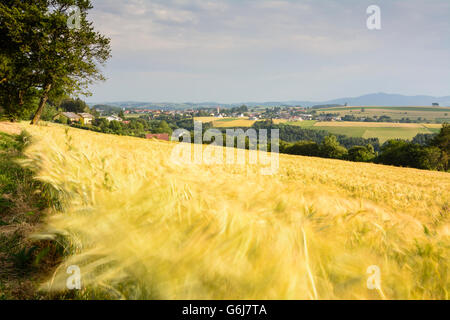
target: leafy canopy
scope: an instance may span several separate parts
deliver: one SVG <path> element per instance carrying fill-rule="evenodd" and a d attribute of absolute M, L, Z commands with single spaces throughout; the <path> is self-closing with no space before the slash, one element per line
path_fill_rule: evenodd
<path fill-rule="evenodd" d="M 87 13 L 92 7 L 90 0 L 8 0 L 0 2 L 0 30 L 2 46 L 0 53 L 0 101 L 5 102 L 9 96 L 15 97 L 10 104 L 5 108 L 11 117 L 16 117 L 20 110 L 27 107 L 27 100 L 39 96 L 40 102 L 34 118 L 34 124 L 38 121 L 47 100 L 52 97 L 64 95 L 90 95 L 88 88 L 93 82 L 105 80 L 99 68 L 110 58 L 110 40 L 94 30 L 93 25 L 87 18 Z M 70 28 L 69 19 L 74 19 L 75 15 L 79 17 L 79 24 L 74 28 Z M 73 11 L 73 6 L 77 6 L 77 11 Z"/>

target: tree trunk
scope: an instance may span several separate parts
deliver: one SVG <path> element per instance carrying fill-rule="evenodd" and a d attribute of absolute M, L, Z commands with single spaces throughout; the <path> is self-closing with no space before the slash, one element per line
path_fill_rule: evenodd
<path fill-rule="evenodd" d="M 37 110 L 30 124 L 32 125 L 36 125 L 39 121 L 42 113 L 45 107 L 45 105 L 48 99 L 48 94 L 51 88 L 51 84 L 47 84 L 44 89 L 44 91 L 40 100 L 40 102 Z"/>

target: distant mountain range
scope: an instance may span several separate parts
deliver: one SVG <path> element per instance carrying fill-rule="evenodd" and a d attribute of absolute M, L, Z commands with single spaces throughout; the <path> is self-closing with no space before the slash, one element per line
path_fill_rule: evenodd
<path fill-rule="evenodd" d="M 106 105 L 124 108 L 178 109 L 213 107 L 229 108 L 242 105 L 267 107 L 278 106 L 297 106 L 310 107 L 318 105 L 336 105 L 363 106 L 432 106 L 433 103 L 439 103 L 440 106 L 450 106 L 450 96 L 440 97 L 436 97 L 423 95 L 411 96 L 397 94 L 377 93 L 353 97 L 340 98 L 327 101 L 281 101 L 259 102 L 247 102 L 228 104 L 213 102 L 207 102 L 195 103 L 191 102 L 181 103 L 159 102 L 138 102 L 134 101 L 116 102 L 90 103 L 90 105 Z"/>

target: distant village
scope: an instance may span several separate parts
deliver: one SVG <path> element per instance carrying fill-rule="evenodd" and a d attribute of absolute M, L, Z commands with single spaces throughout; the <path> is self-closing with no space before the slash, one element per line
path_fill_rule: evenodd
<path fill-rule="evenodd" d="M 100 122 L 109 123 L 108 127 L 114 127 L 113 122 L 123 127 L 138 119 L 149 121 L 156 120 L 164 120 L 169 123 L 176 120 L 187 120 L 199 117 L 211 117 L 217 119 L 223 118 L 240 119 L 240 118 L 253 121 L 274 120 L 279 119 L 289 121 L 302 121 L 307 120 L 330 121 L 341 121 L 339 117 L 318 116 L 314 115 L 315 112 L 302 107 L 285 107 L 263 108 L 249 108 L 244 105 L 240 107 L 228 108 L 222 108 L 218 107 L 212 108 L 187 109 L 181 110 L 158 110 L 146 108 L 122 108 L 106 106 L 95 106 L 90 109 L 93 113 L 81 112 L 83 113 L 69 112 L 59 112 L 53 117 L 53 121 L 74 126 L 87 127 L 98 127 Z M 155 133 L 146 133 L 143 137 L 150 139 L 169 140 L 169 134 L 162 132 Z"/>
<path fill-rule="evenodd" d="M 180 110 L 161 110 L 134 108 L 135 109 L 124 109 L 124 116 L 138 116 L 140 115 L 147 116 L 151 119 L 156 118 L 162 115 L 171 116 L 194 117 L 236 118 L 243 118 L 256 121 L 260 120 L 281 119 L 289 121 L 317 120 L 320 121 L 341 121 L 341 117 L 326 115 L 328 116 L 314 115 L 315 112 L 310 113 L 311 109 L 300 107 L 279 107 L 260 109 L 250 109 L 245 106 L 237 108 L 219 108 L 221 107 L 211 108 L 188 109 Z M 100 112 L 103 110 L 97 110 Z"/>

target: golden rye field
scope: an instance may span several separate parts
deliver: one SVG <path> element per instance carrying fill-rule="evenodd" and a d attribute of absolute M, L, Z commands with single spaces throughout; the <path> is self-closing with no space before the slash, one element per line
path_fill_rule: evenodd
<path fill-rule="evenodd" d="M 81 267 L 83 284 L 90 288 L 81 295 L 91 292 L 111 298 L 150 299 L 449 299 L 450 282 L 448 265 L 450 240 L 450 174 L 444 173 L 314 158 L 280 155 L 280 171 L 274 176 L 261 176 L 257 167 L 195 165 L 180 167 L 170 164 L 170 153 L 175 144 L 127 137 L 99 134 L 50 124 L 45 126 L 22 126 L 34 136 L 34 143 L 27 151 L 28 165 L 41 167 L 38 178 L 51 184 L 63 194 L 67 205 L 64 212 L 51 215 L 40 237 L 66 236 L 73 253 L 43 288 L 56 290 L 65 288 L 67 265 L 77 265 Z M 367 270 L 370 265 L 380 266 L 381 274 L 381 290 L 369 290 L 366 284 L 368 277 Z"/>

